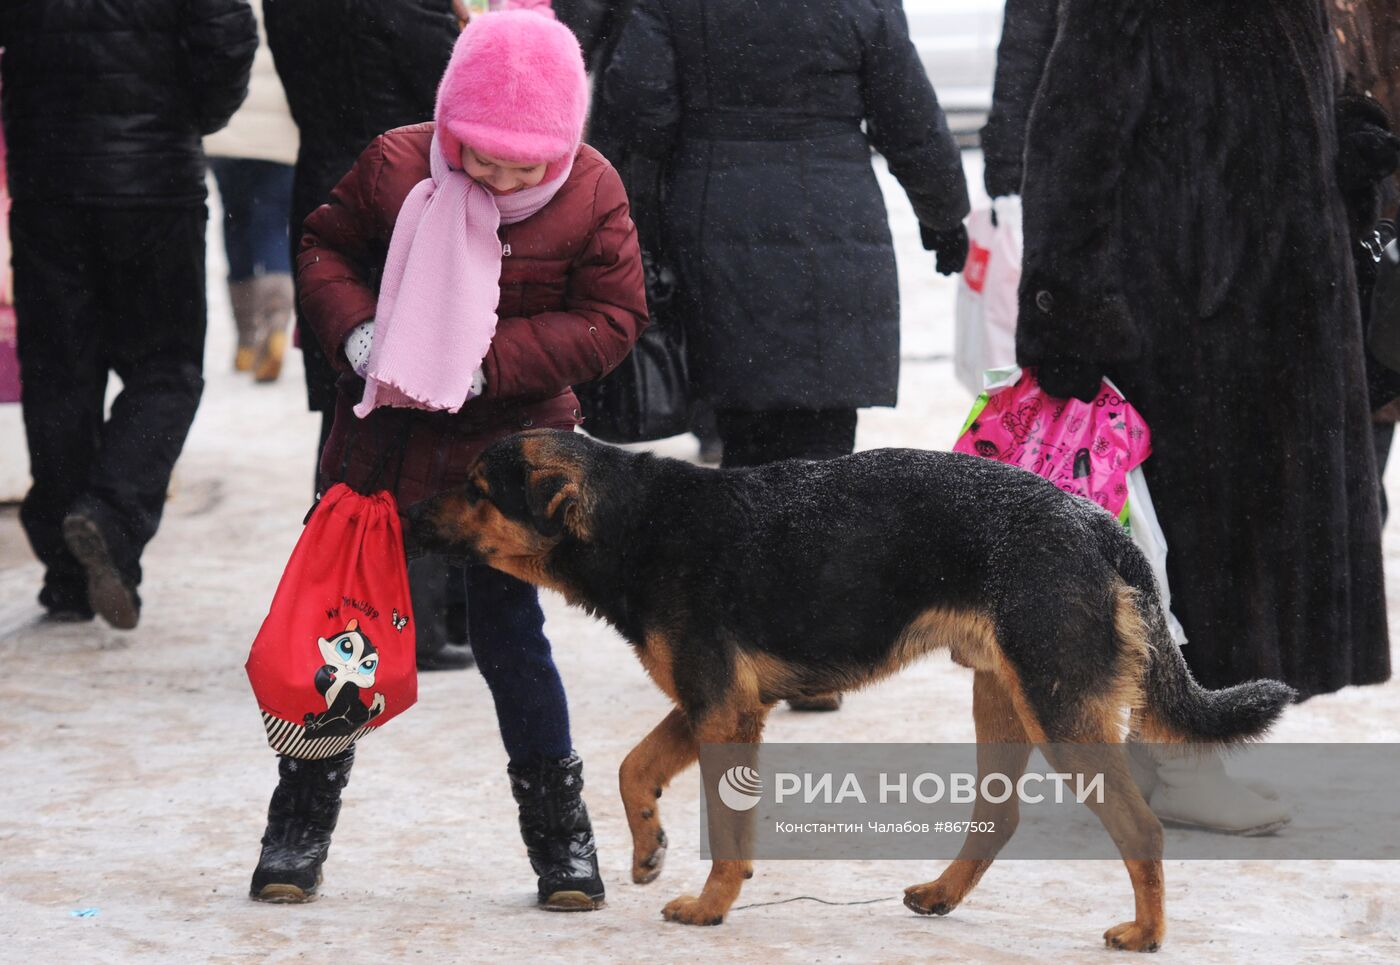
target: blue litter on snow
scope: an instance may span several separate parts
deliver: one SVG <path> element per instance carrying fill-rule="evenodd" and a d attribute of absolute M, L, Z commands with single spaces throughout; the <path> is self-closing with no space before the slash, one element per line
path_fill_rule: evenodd
<path fill-rule="evenodd" d="M 100 908 L 94 907 L 88 908 L 76 909 L 70 912 L 70 916 L 76 918 L 96 918 L 100 913 Z"/>

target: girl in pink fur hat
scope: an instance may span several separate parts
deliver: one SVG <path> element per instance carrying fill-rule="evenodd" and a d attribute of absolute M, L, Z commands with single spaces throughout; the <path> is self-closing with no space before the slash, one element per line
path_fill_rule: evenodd
<path fill-rule="evenodd" d="M 434 122 L 389 131 L 371 143 L 325 204 L 307 219 L 298 261 L 301 308 L 327 353 L 342 372 L 335 423 L 321 463 L 322 490 L 340 480 L 363 492 L 387 482 L 402 507 L 463 483 L 475 456 L 492 441 L 528 428 L 572 429 L 582 421 L 571 386 L 603 376 L 622 360 L 647 322 L 641 260 L 622 184 L 606 159 L 579 141 L 588 104 L 582 53 L 570 31 L 551 17 L 524 10 L 478 15 L 462 32 L 440 86 Z M 536 591 L 526 583 L 482 565 L 466 570 L 470 645 L 493 696 L 526 849 L 537 876 L 539 903 L 550 910 L 588 910 L 602 903 L 604 892 L 582 788 L 582 763 L 572 747 L 565 694 L 550 653 Z M 264 901 L 301 902 L 315 896 L 353 758 L 354 749 L 316 762 L 283 758 L 251 895 Z"/>

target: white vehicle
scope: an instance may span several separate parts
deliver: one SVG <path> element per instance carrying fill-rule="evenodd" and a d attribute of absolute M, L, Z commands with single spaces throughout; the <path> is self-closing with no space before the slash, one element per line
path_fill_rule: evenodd
<path fill-rule="evenodd" d="M 962 140 L 971 140 L 985 122 L 990 107 L 1003 12 L 1003 0 L 903 0 L 912 38 L 953 131 Z"/>

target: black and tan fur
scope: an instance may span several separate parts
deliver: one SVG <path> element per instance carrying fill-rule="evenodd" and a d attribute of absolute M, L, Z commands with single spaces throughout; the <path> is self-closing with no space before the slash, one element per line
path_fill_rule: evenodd
<path fill-rule="evenodd" d="M 666 846 L 657 801 L 668 782 L 694 762 L 703 743 L 757 743 L 769 709 L 782 698 L 854 688 L 894 673 L 911 661 L 941 647 L 974 672 L 974 709 L 981 767 L 1019 776 L 1031 744 L 1113 744 L 1121 741 L 1128 711 L 1135 734 L 1149 740 L 1227 742 L 1258 736 L 1273 722 L 1293 692 L 1268 680 L 1210 693 L 1197 686 L 1168 634 L 1148 563 L 1112 516 L 1027 472 L 968 456 L 907 450 L 878 450 L 824 462 L 788 461 L 752 469 L 719 471 L 609 447 L 570 433 L 537 430 L 496 443 L 478 460 L 466 485 L 410 509 L 410 552 L 441 552 L 480 562 L 554 591 L 614 624 L 676 707 L 622 762 L 619 781 L 634 844 L 633 879 L 640 883 L 656 878 Z M 1107 804 L 1094 808 L 1124 855 L 1136 897 L 1136 917 L 1104 935 L 1111 947 L 1153 950 L 1164 936 L 1160 827 L 1115 754 Z M 945 914 L 965 898 L 1014 828 L 1015 798 L 1006 804 L 977 803 L 973 820 L 996 820 L 997 835 L 969 843 L 938 880 L 907 889 L 905 904 L 920 914 Z M 663 911 L 665 918 L 693 924 L 718 924 L 736 899 L 751 862 L 717 860 L 700 896 L 676 898 Z M 1062 749 L 1053 762 L 1063 770 L 1086 766 Z"/>

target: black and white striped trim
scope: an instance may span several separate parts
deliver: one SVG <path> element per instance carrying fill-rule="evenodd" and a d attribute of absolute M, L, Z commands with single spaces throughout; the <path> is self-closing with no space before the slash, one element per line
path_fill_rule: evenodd
<path fill-rule="evenodd" d="M 263 711 L 262 716 L 269 744 L 277 754 L 301 759 L 316 760 L 331 757 L 344 752 L 364 734 L 374 728 L 368 725 L 362 726 L 347 736 L 306 739 L 304 725 L 287 721 Z"/>

